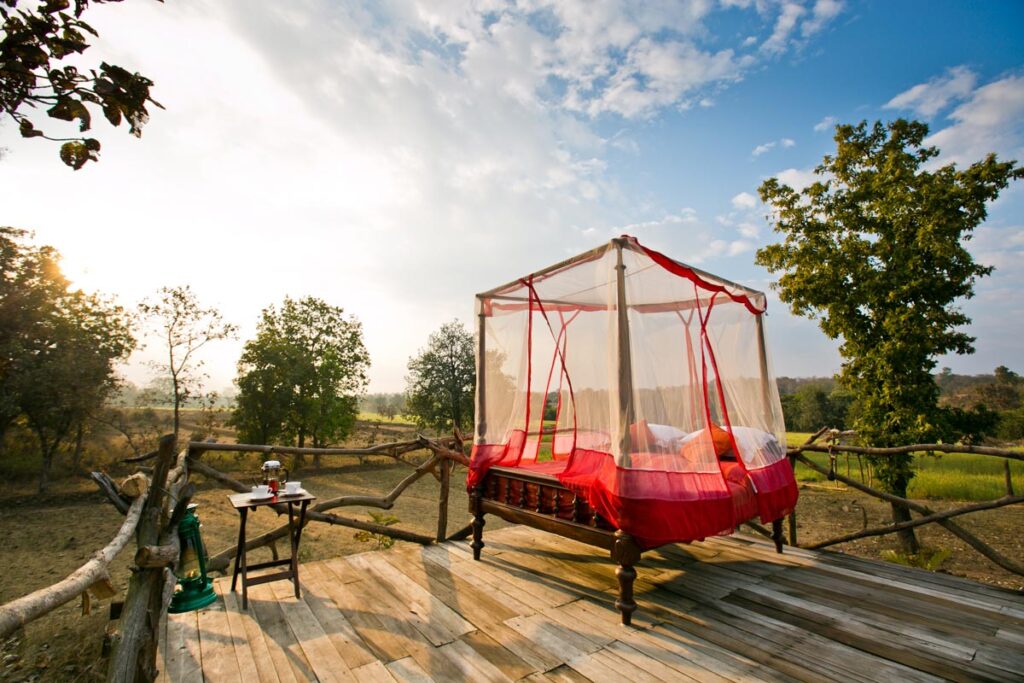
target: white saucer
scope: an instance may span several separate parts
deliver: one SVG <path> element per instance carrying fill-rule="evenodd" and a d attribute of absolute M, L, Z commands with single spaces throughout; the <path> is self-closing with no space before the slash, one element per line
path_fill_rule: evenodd
<path fill-rule="evenodd" d="M 278 493 L 278 498 L 288 498 L 303 495 L 307 493 L 304 489 L 300 489 L 293 493 L 282 492 Z"/>
<path fill-rule="evenodd" d="M 274 494 L 270 494 L 263 496 L 258 496 L 255 494 L 250 494 L 249 501 L 254 502 L 261 502 L 271 500 L 274 498 Z"/>

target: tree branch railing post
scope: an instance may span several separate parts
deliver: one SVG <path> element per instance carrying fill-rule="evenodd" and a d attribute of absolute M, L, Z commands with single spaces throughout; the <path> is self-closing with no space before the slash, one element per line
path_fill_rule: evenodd
<path fill-rule="evenodd" d="M 134 572 L 130 581 L 117 633 L 114 638 L 106 679 L 111 682 L 132 681 L 153 681 L 157 676 L 156 662 L 159 627 L 164 612 L 165 580 L 165 567 L 139 567 Z M 136 534 L 139 549 L 159 545 L 165 529 L 166 518 L 164 506 L 168 475 L 175 461 L 175 436 L 166 435 L 161 438 L 148 496 L 143 507 Z"/>

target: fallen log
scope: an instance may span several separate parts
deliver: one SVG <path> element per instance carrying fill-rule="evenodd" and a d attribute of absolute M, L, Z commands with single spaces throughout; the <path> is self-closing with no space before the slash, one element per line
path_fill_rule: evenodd
<path fill-rule="evenodd" d="M 94 584 L 108 579 L 107 572 L 110 563 L 132 538 L 141 517 L 147 496 L 142 496 L 134 501 L 129 508 L 122 526 L 109 544 L 98 552 L 85 564 L 60 582 L 0 606 L 0 639 L 5 638 L 23 625 L 43 615 L 83 593 Z"/>

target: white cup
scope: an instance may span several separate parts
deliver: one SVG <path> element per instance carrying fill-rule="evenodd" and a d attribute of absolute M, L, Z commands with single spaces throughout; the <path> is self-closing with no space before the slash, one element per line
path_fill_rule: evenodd
<path fill-rule="evenodd" d="M 268 485 L 256 485 L 251 487 L 251 495 L 254 497 L 260 497 L 258 498 L 267 497 L 270 495 L 270 489 Z"/>
<path fill-rule="evenodd" d="M 298 494 L 301 489 L 301 482 L 297 481 L 289 481 L 285 483 L 285 493 L 291 495 Z"/>

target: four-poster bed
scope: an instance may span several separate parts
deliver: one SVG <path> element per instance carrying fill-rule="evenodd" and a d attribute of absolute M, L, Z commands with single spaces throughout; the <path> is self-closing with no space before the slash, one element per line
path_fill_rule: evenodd
<path fill-rule="evenodd" d="M 624 236 L 588 252 L 477 296 L 478 331 L 476 429 L 467 484 L 473 521 L 473 557 L 480 558 L 485 513 L 610 549 L 621 589 L 616 605 L 627 625 L 636 606 L 631 592 L 641 551 L 674 542 L 688 542 L 734 531 L 736 526 L 755 517 L 772 524 L 777 551 L 781 552 L 781 518 L 793 510 L 798 493 L 784 449 L 785 435 L 780 402 L 767 355 L 761 318 L 766 307 L 764 294 L 679 263 Z"/>

